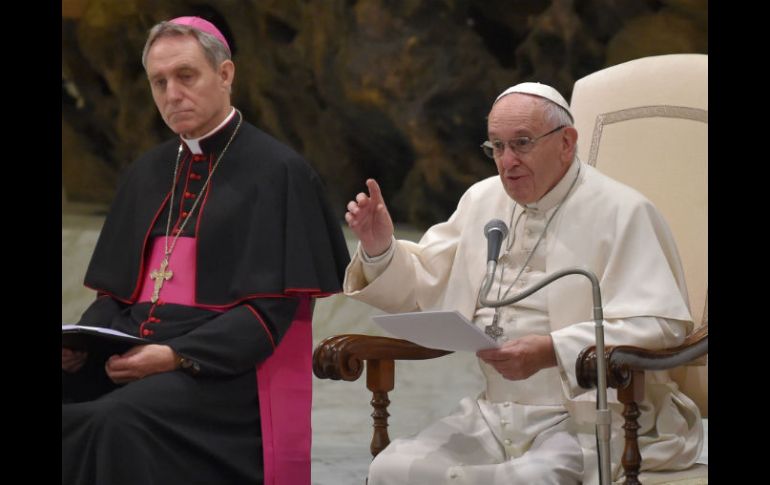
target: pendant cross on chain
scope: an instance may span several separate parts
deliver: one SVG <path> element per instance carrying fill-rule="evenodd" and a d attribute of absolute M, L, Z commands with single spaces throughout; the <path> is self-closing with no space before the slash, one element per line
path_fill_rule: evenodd
<path fill-rule="evenodd" d="M 492 324 L 485 326 L 485 333 L 496 341 L 500 337 L 502 336 L 504 332 L 502 328 L 498 324 L 498 314 L 499 313 L 495 312 L 493 318 Z"/>
<path fill-rule="evenodd" d="M 154 286 L 154 290 L 150 299 L 152 303 L 156 303 L 159 297 L 159 293 L 162 287 L 165 280 L 170 280 L 174 273 L 170 270 L 166 271 L 168 264 L 168 259 L 166 256 L 162 261 L 158 270 L 153 270 L 150 275 L 151 279 L 155 280 Z"/>

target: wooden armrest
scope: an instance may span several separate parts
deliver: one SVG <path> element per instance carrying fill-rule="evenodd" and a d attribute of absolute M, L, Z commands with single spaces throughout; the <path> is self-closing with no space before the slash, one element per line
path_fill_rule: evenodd
<path fill-rule="evenodd" d="M 615 388 L 622 388 L 628 385 L 628 381 L 633 371 L 648 371 L 672 369 L 692 362 L 708 353 L 708 324 L 704 324 L 687 337 L 682 345 L 672 348 L 656 350 L 650 350 L 632 346 L 607 346 L 605 350 L 607 361 L 607 370 L 608 386 Z M 576 364 L 577 383 L 584 388 L 592 388 L 596 386 L 597 379 L 596 364 L 596 351 L 595 346 L 588 346 L 580 352 Z"/>
<path fill-rule="evenodd" d="M 618 389 L 617 398 L 624 406 L 623 410 L 625 438 L 625 446 L 621 462 L 626 476 L 625 485 L 639 485 L 638 477 L 641 465 L 641 456 L 639 448 L 637 431 L 640 427 L 637 420 L 641 414 L 638 404 L 644 397 L 644 372 L 649 371 L 670 369 L 687 364 L 708 353 L 708 323 L 706 322 L 685 339 L 683 344 L 675 348 L 651 350 L 630 346 L 608 346 L 604 349 L 607 360 L 607 386 Z M 583 348 L 576 362 L 577 381 L 580 386 L 587 389 L 597 386 L 597 358 L 595 346 Z"/>
<path fill-rule="evenodd" d="M 316 377 L 323 379 L 354 381 L 359 378 L 363 370 L 363 361 L 376 360 L 422 360 L 436 358 L 451 353 L 451 351 L 429 349 L 405 340 L 375 336 L 351 334 L 328 337 L 318 345 L 314 351 L 313 358 L 313 371 Z"/>

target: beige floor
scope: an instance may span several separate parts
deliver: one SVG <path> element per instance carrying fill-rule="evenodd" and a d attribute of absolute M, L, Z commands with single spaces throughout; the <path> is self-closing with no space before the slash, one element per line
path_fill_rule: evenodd
<path fill-rule="evenodd" d="M 353 383 L 314 379 L 312 484 L 317 485 L 363 485 L 370 457 L 368 450 L 371 437 L 370 395 L 362 378 Z M 396 369 L 396 388 L 390 395 L 390 434 L 392 438 L 412 433 L 451 411 L 463 396 L 480 393 L 480 374 L 474 355 L 469 353 L 457 353 L 433 361 L 399 362 Z M 104 207 L 70 203 L 65 205 L 62 217 L 62 323 L 74 323 L 93 298 L 94 292 L 83 287 L 81 282 L 103 221 Z M 370 321 L 370 316 L 379 312 L 368 305 L 337 295 L 318 302 L 314 316 L 314 340 L 316 344 L 328 336 L 345 333 L 384 334 Z M 397 237 L 415 240 L 420 233 L 399 229 Z M 347 232 L 351 252 L 355 248 Z M 703 456 L 707 462 L 708 454 L 706 445 Z"/>

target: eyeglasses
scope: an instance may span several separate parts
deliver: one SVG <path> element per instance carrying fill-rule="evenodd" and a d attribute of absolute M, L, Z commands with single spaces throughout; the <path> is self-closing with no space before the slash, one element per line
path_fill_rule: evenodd
<path fill-rule="evenodd" d="M 517 137 L 505 142 L 499 140 L 495 141 L 485 141 L 481 146 L 484 153 L 488 158 L 495 159 L 503 156 L 506 144 L 513 152 L 520 154 L 525 154 L 530 152 L 534 147 L 537 141 L 554 133 L 566 127 L 566 125 L 561 125 L 540 136 L 534 138 L 526 137 Z"/>

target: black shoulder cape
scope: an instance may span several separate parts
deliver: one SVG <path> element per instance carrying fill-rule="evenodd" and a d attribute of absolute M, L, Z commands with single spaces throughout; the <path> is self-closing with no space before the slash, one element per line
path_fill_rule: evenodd
<path fill-rule="evenodd" d="M 301 293 L 322 296 L 340 291 L 349 255 L 339 221 L 328 205 L 319 176 L 299 154 L 255 127 L 244 121 L 211 180 L 207 198 L 200 209 L 197 255 L 196 303 L 213 306 L 228 306 L 250 298 Z M 135 161 L 125 173 L 100 235 L 85 277 L 85 285 L 128 303 L 135 303 L 140 292 L 143 267 L 152 229 L 169 198 L 174 167 L 180 140 L 175 138 L 156 147 Z M 239 115 L 213 137 L 229 139 Z"/>

